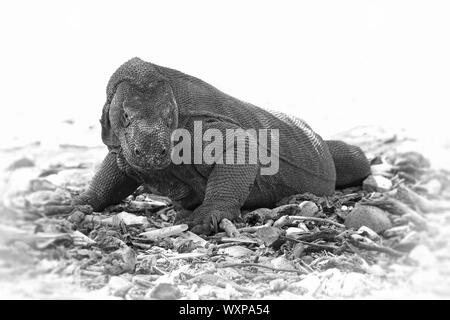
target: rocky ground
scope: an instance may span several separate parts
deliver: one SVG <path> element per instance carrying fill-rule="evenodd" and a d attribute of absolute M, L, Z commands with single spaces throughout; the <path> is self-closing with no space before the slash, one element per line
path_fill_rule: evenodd
<path fill-rule="evenodd" d="M 239 222 L 222 221 L 220 233 L 210 237 L 199 237 L 187 231 L 185 225 L 173 226 L 175 211 L 169 199 L 150 194 L 142 187 L 120 204 L 88 216 L 88 208 L 70 206 L 71 199 L 84 190 L 106 152 L 101 144 L 97 128 L 81 131 L 69 121 L 61 132 L 74 132 L 73 136 L 55 136 L 50 145 L 42 141 L 14 142 L 1 148 L 0 213 L 0 298 L 153 299 L 231 299 L 400 298 L 450 298 L 450 176 L 449 172 L 450 144 L 444 141 L 430 142 L 402 132 L 392 132 L 372 127 L 356 128 L 334 137 L 359 145 L 366 151 L 371 161 L 373 174 L 365 182 L 363 187 L 338 191 L 332 197 L 322 198 L 307 194 L 297 195 L 284 199 L 273 209 L 263 208 L 243 214 Z"/>

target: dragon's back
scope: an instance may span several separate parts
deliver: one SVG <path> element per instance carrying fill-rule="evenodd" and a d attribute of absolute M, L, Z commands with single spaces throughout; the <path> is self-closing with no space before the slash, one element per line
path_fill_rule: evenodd
<path fill-rule="evenodd" d="M 335 171 L 333 160 L 326 144 L 319 135 L 314 132 L 304 121 L 298 118 L 286 115 L 280 112 L 271 111 L 240 100 L 229 95 L 201 80 L 172 69 L 160 67 L 161 72 L 168 76 L 174 88 L 175 94 L 183 104 L 180 108 L 180 114 L 219 118 L 233 123 L 244 129 L 264 129 L 279 130 L 279 150 L 280 170 L 279 174 L 284 181 L 293 176 L 298 176 L 298 171 L 304 172 L 306 179 L 315 178 L 323 180 L 334 189 Z M 330 188 L 324 193 L 329 193 Z"/>

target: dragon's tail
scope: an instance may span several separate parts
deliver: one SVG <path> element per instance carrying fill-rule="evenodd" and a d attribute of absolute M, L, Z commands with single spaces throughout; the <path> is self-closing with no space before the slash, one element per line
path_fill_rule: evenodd
<path fill-rule="evenodd" d="M 362 181 L 371 173 L 370 164 L 361 148 L 346 143 L 338 140 L 327 140 L 326 142 L 333 158 L 336 170 L 336 188 L 340 189 L 348 187 L 361 185 Z"/>

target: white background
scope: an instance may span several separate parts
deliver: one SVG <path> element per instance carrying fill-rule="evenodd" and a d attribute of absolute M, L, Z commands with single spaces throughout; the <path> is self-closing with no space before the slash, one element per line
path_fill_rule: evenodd
<path fill-rule="evenodd" d="M 98 123 L 105 96 L 105 88 L 109 77 L 120 64 L 134 56 L 196 76 L 240 99 L 262 106 L 294 114 L 304 119 L 318 132 L 324 136 L 363 124 L 379 124 L 387 126 L 415 128 L 422 126 L 427 130 L 445 133 L 448 129 L 447 110 L 450 104 L 450 1 L 233 1 L 40 1 L 2 1 L 0 11 L 1 132 L 3 137 L 16 135 L 64 135 L 56 129 L 55 122 L 70 118 L 79 123 Z M 25 125 L 26 132 L 18 132 Z"/>

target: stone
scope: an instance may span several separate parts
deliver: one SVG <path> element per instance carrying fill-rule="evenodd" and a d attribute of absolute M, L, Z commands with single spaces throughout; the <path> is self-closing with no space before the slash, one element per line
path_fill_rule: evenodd
<path fill-rule="evenodd" d="M 111 253 L 105 257 L 102 261 L 105 269 L 105 272 L 112 275 L 116 275 L 129 272 L 134 272 L 135 268 L 136 260 L 136 254 L 132 248 L 125 246 Z"/>
<path fill-rule="evenodd" d="M 314 258 L 313 257 L 309 255 L 306 255 L 301 258 L 301 259 L 305 264 L 310 265 L 314 260 Z"/>
<path fill-rule="evenodd" d="M 379 241 L 380 240 L 380 236 L 374 231 L 368 227 L 366 226 L 362 226 L 358 229 L 357 233 L 364 236 L 368 237 L 371 240 L 375 241 Z"/>
<path fill-rule="evenodd" d="M 303 253 L 305 249 L 305 245 L 304 245 L 301 243 L 296 243 L 293 249 L 292 253 L 294 258 L 300 258 Z"/>
<path fill-rule="evenodd" d="M 305 232 L 305 230 L 301 228 L 293 227 L 288 227 L 290 228 L 286 229 L 286 236 L 293 236 L 301 234 L 304 234 Z"/>
<path fill-rule="evenodd" d="M 278 241 L 282 233 L 283 232 L 279 229 L 274 227 L 263 227 L 265 228 L 261 228 L 256 231 L 256 237 L 263 241 L 263 243 L 267 246 L 271 246 L 275 245 Z"/>
<path fill-rule="evenodd" d="M 150 293 L 150 297 L 155 299 L 164 300 L 175 300 L 180 298 L 181 297 L 181 293 L 179 289 L 175 285 L 167 283 L 161 283 L 154 287 Z"/>
<path fill-rule="evenodd" d="M 272 266 L 278 269 L 295 269 L 293 263 L 285 258 L 284 256 L 281 256 L 271 260 L 271 262 Z"/>
<path fill-rule="evenodd" d="M 225 254 L 236 258 L 253 255 L 254 253 L 253 251 L 245 247 L 241 246 L 230 246 L 232 247 L 228 247 L 219 249 L 218 253 L 221 254 Z"/>
<path fill-rule="evenodd" d="M 360 227 L 365 226 L 373 230 L 378 234 L 392 227 L 392 224 L 389 217 L 389 213 L 377 207 L 365 205 L 358 205 L 350 212 L 346 218 L 344 223 L 347 228 L 350 229 L 358 230 Z"/>
<path fill-rule="evenodd" d="M 299 204 L 300 210 L 300 215 L 303 216 L 309 217 L 313 217 L 319 212 L 319 208 L 318 207 L 314 202 L 310 201 L 304 201 Z"/>
<path fill-rule="evenodd" d="M 146 216 L 139 216 L 123 211 L 110 218 L 104 219 L 105 223 L 107 221 L 113 223 L 114 220 L 118 222 L 122 222 L 126 225 L 139 225 L 145 228 L 149 226 L 150 224 Z"/>
<path fill-rule="evenodd" d="M 392 184 L 391 180 L 383 176 L 379 175 L 369 175 L 363 182 L 363 190 L 370 192 L 386 192 L 392 189 Z"/>

